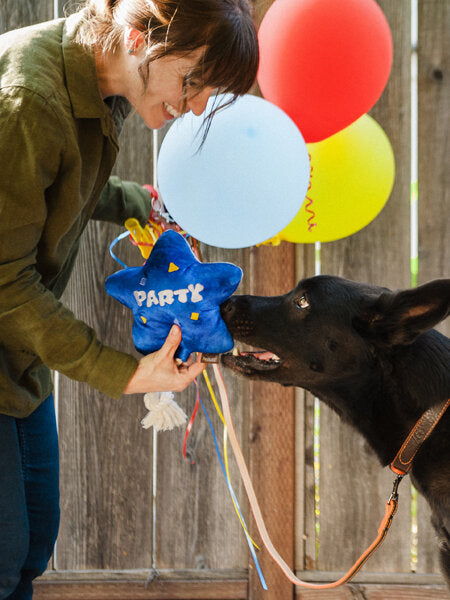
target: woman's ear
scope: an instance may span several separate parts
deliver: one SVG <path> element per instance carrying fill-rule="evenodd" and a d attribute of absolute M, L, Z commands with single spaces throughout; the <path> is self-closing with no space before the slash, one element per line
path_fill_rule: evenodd
<path fill-rule="evenodd" d="M 450 279 L 438 279 L 415 288 L 396 292 L 390 292 L 382 293 L 372 309 L 372 318 L 370 324 L 371 335 L 392 346 L 410 344 L 422 333 L 434 327 L 450 314 Z"/>
<path fill-rule="evenodd" d="M 137 50 L 141 47 L 144 41 L 144 34 L 135 28 L 131 27 L 126 27 L 124 31 L 124 42 L 125 48 L 129 54 L 135 54 Z"/>

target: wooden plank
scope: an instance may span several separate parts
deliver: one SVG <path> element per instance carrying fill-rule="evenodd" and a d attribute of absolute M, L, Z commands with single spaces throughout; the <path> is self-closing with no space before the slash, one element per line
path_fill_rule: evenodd
<path fill-rule="evenodd" d="M 199 598 L 210 600 L 222 598 L 237 600 L 247 598 L 247 581 L 239 571 L 211 571 L 210 575 L 197 571 L 164 571 L 156 573 L 157 581 L 148 577 L 148 572 L 131 571 L 127 572 L 71 572 L 49 573 L 35 582 L 35 595 L 36 599 L 49 600 L 63 598 L 67 600 L 99 600 L 113 598 L 124 600 L 136 600 L 142 598 L 174 599 L 179 598 L 184 600 Z M 433 582 L 433 576 L 401 575 L 397 578 L 391 574 L 376 574 L 370 574 L 367 583 L 360 574 L 355 578 L 355 582 L 333 590 L 309 590 L 297 587 L 295 597 L 301 600 L 356 600 L 388 600 L 392 598 L 403 600 L 445 600 L 449 597 L 445 585 Z M 303 578 L 318 582 L 334 580 L 339 574 L 322 572 L 310 573 L 297 574 Z M 391 579 L 397 583 L 387 583 Z"/>
<path fill-rule="evenodd" d="M 0 34 L 10 30 L 38 23 L 53 18 L 53 0 L 3 0 L 0 4 Z"/>
<path fill-rule="evenodd" d="M 312 394 L 305 392 L 305 452 L 304 456 L 305 466 L 305 490 L 303 531 L 304 547 L 304 553 L 303 564 L 299 564 L 297 568 L 301 570 L 317 569 L 316 511 L 316 506 L 315 497 L 316 489 L 314 459 L 314 418 L 315 400 Z M 297 532 L 297 536 L 301 535 Z"/>
<path fill-rule="evenodd" d="M 449 596 L 448 591 L 444 586 L 425 586 L 421 587 L 405 586 L 362 585 L 361 589 L 364 599 L 369 600 L 391 600 L 393 597 L 396 600 L 448 600 Z"/>
<path fill-rule="evenodd" d="M 419 193 L 419 284 L 437 277 L 450 277 L 450 174 L 448 166 L 448 147 L 450 136 L 450 84 L 448 78 L 450 63 L 450 41 L 448 33 L 450 26 L 450 4 L 446 2 L 437 2 L 433 0 L 422 0 L 418 5 L 418 145 L 419 167 L 418 173 Z M 430 523 L 430 510 L 423 498 L 419 498 L 418 507 L 418 571 L 439 572 L 436 534 Z M 445 335 L 450 336 L 450 319 L 446 319 L 438 328 Z"/>
<path fill-rule="evenodd" d="M 297 388 L 296 392 L 295 437 L 295 463 L 296 467 L 295 486 L 295 570 L 314 569 L 316 557 L 316 543 L 314 527 L 309 526 L 315 522 L 315 501 L 314 496 L 315 492 L 314 469 L 314 399 L 312 395 L 304 390 Z M 296 280 L 314 275 L 314 245 L 309 244 L 296 244 L 295 248 Z"/>
<path fill-rule="evenodd" d="M 93 568 L 136 568 L 152 564 L 152 433 L 140 428 L 140 420 L 146 413 L 141 396 L 125 397 L 118 403 L 85 386 L 61 377 L 59 392 L 59 419 L 61 454 L 61 482 L 62 514 L 60 534 L 57 545 L 57 569 Z M 86 230 L 77 264 L 64 297 L 65 303 L 73 309 L 76 315 L 94 327 L 104 342 L 131 353 L 135 352 L 131 338 L 131 312 L 107 295 L 104 290 L 104 279 L 120 267 L 109 257 L 109 244 L 123 228 L 92 222 Z M 122 176 L 144 182 L 149 181 L 151 169 L 151 155 L 146 143 L 149 133 L 139 121 L 133 118 L 126 123 L 122 137 L 123 148 L 116 169 Z M 141 264 L 141 259 L 137 249 L 124 240 L 115 250 L 127 264 Z M 139 148 L 131 139 L 140 139 Z"/>
<path fill-rule="evenodd" d="M 290 566 L 294 569 L 294 554 L 296 542 L 303 557 L 303 530 L 305 498 L 295 483 L 296 471 L 303 480 L 305 476 L 301 460 L 294 459 L 296 432 L 295 428 L 296 402 L 296 390 L 272 384 L 254 382 L 251 387 L 250 438 L 250 471 L 267 528 L 276 548 Z M 284 242 L 279 247 L 273 248 L 266 246 L 251 249 L 252 273 L 252 294 L 265 295 L 277 295 L 288 291 L 295 285 L 295 246 Z M 267 553 L 259 554 L 260 562 L 269 590 L 263 593 L 266 600 L 277 600 L 292 599 L 293 587 Z M 262 590 L 259 578 L 255 569 L 249 568 L 249 600 L 261 598 Z M 256 24 L 259 25 L 273 0 L 253 0 Z M 295 503 L 301 508 L 300 521 L 298 529 L 301 533 L 295 534 Z M 252 518 L 252 536 L 258 535 Z M 256 83 L 252 92 L 259 95 L 259 89 Z"/>
<path fill-rule="evenodd" d="M 362 596 L 354 596 L 352 589 L 348 586 L 343 586 L 343 587 L 331 590 L 311 590 L 296 588 L 295 598 L 298 600 L 355 600 L 356 597 L 359 600 L 364 600 Z"/>
<path fill-rule="evenodd" d="M 268 383 L 254 382 L 252 386 L 250 410 L 250 471 L 267 528 L 275 546 L 288 564 L 293 568 L 294 562 L 294 488 L 295 466 L 294 461 L 295 439 L 294 418 L 295 420 L 294 389 Z M 295 250 L 293 244 L 283 243 L 279 247 L 273 248 L 265 246 L 251 249 L 252 294 L 263 295 L 272 295 L 284 293 L 290 290 L 294 284 L 294 270 Z M 292 585 L 266 552 L 260 552 L 260 561 L 269 590 L 263 596 L 268 599 L 280 600 L 291 598 L 293 593 Z M 255 568 L 249 572 L 250 582 L 249 599 L 261 598 L 262 590 Z"/>
<path fill-rule="evenodd" d="M 295 501 L 294 546 L 295 568 L 300 569 L 304 568 L 306 557 L 306 545 L 305 524 L 308 494 L 309 490 L 307 484 L 307 462 L 306 458 L 307 438 L 306 433 L 309 414 L 305 391 L 301 389 L 296 389 L 295 394 L 295 448 L 294 452 L 295 470 Z"/>
<path fill-rule="evenodd" d="M 448 161 L 450 130 L 450 82 L 448 76 L 450 65 L 450 39 L 448 34 L 450 26 L 450 3 L 431 0 L 423 0 L 419 2 L 418 77 L 418 144 L 419 166 L 418 176 L 419 194 L 419 282 L 423 283 L 433 278 L 450 276 L 450 172 Z M 450 319 L 440 329 L 450 337 Z"/>
<path fill-rule="evenodd" d="M 365 571 L 357 573 L 349 585 L 354 584 L 365 584 L 390 585 L 429 586 L 433 585 L 445 587 L 444 579 L 441 575 L 428 573 L 429 574 L 419 574 L 411 572 L 396 573 L 376 572 Z M 311 570 L 309 571 L 297 572 L 297 576 L 301 579 L 307 582 L 320 583 L 329 583 L 337 580 L 342 576 L 341 572 L 318 571 Z"/>
<path fill-rule="evenodd" d="M 182 451 L 185 428 L 158 436 L 158 480 L 156 500 L 156 568 L 190 568 L 205 569 L 246 567 L 248 563 L 248 548 L 214 449 L 213 439 L 201 407 L 187 443 L 188 462 L 183 460 Z M 235 427 L 245 454 L 247 445 L 244 434 L 248 411 L 248 382 L 225 370 L 224 375 L 228 390 Z M 244 293 L 248 285 L 247 250 L 224 250 L 201 245 L 204 262 L 230 262 L 243 268 L 245 276 L 238 291 Z M 210 399 L 204 380 L 200 378 L 200 394 L 214 427 L 221 453 L 223 452 L 223 427 Z M 245 510 L 246 504 L 240 478 L 229 447 L 231 481 L 241 507 Z M 194 408 L 196 391 L 193 385 L 184 392 L 177 395 L 179 403 L 190 417 Z M 208 369 L 210 380 L 214 382 L 213 369 Z M 220 405 L 217 388 L 215 392 Z"/>
<path fill-rule="evenodd" d="M 322 272 L 335 274 L 358 280 L 395 287 L 409 287 L 410 121 L 410 0 L 400 0 L 394 3 L 382 0 L 380 4 L 390 24 L 394 45 L 394 62 L 390 79 L 382 96 L 371 113 L 386 132 L 392 144 L 396 160 L 396 180 L 391 197 L 381 214 L 365 229 L 351 237 L 322 247 Z M 317 568 L 344 572 L 375 537 L 392 484 L 392 474 L 381 468 L 365 441 L 326 407 L 321 405 L 320 485 L 320 547 Z M 410 569 L 410 495 L 407 482 L 401 490 L 399 511 L 387 539 L 365 568 L 371 571 L 406 571 Z"/>
<path fill-rule="evenodd" d="M 49 581 L 42 578 L 36 581 L 34 597 L 38 600 L 94 600 L 151 600 L 192 600 L 196 599 L 211 600 L 243 600 L 247 598 L 247 579 L 216 579 L 212 580 L 196 579 L 163 579 L 147 583 L 142 578 L 136 579 L 131 576 L 128 580 L 109 580 L 106 572 L 104 580 L 80 581 L 78 577 L 72 580 L 69 575 L 65 575 L 65 581 Z M 354 583 L 332 590 L 311 590 L 296 588 L 295 597 L 300 600 L 388 600 L 394 599 L 399 600 L 448 600 L 448 591 L 444 585 L 428 584 L 411 585 L 399 584 L 380 584 Z"/>
<path fill-rule="evenodd" d="M 370 585 L 350 584 L 334 590 L 298 590 L 295 597 L 299 600 L 392 600 L 393 597 L 396 600 L 448 600 L 448 594 L 444 587 L 440 586 L 427 586 L 419 587 L 396 585 L 387 586 L 385 585 Z"/>
<path fill-rule="evenodd" d="M 108 570 L 94 569 L 84 570 L 80 569 L 74 570 L 65 570 L 51 571 L 47 572 L 39 578 L 39 582 L 46 583 L 65 583 L 69 581 L 76 583 L 109 583 L 114 582 L 123 583 L 127 582 L 144 583 L 149 583 L 153 581 L 163 582 L 186 581 L 202 581 L 208 583 L 225 580 L 230 581 L 240 581 L 246 579 L 247 568 L 233 569 L 212 569 L 208 570 L 190 569 L 161 569 L 147 568 L 145 569 L 132 569 Z"/>
<path fill-rule="evenodd" d="M 219 580 L 211 582 L 189 580 L 185 581 L 166 582 L 154 582 L 146 584 L 142 582 L 80 583 L 69 582 L 65 583 L 36 583 L 34 596 L 35 600 L 92 600 L 245 600 L 247 596 L 247 579 L 239 581 L 233 581 Z"/>

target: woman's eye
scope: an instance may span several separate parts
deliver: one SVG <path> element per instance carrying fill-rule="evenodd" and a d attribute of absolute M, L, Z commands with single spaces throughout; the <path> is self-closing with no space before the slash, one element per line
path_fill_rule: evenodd
<path fill-rule="evenodd" d="M 298 308 L 305 309 L 309 307 L 310 305 L 306 297 L 307 296 L 302 296 L 296 300 L 296 304 Z"/>
<path fill-rule="evenodd" d="M 200 87 L 200 82 L 197 80 L 188 76 L 185 76 L 183 80 L 183 87 L 185 88 L 196 89 Z"/>

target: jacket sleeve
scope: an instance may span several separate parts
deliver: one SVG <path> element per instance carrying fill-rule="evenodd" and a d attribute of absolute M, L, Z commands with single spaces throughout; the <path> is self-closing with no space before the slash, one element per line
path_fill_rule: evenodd
<path fill-rule="evenodd" d="M 93 219 L 110 222 L 119 225 L 123 225 L 126 219 L 133 217 L 138 219 L 143 228 L 147 222 L 150 215 L 151 207 L 151 196 L 149 192 L 136 183 L 122 180 L 116 176 L 111 176 L 103 190 L 92 216 Z"/>
<path fill-rule="evenodd" d="M 47 204 L 45 191 L 58 177 L 65 142 L 58 119 L 45 100 L 33 92 L 21 89 L 20 92 L 8 90 L 0 93 L 0 129 L 1 133 L 0 156 L 1 173 L 0 186 L 0 343 L 8 355 L 32 354 L 39 357 L 49 368 L 57 370 L 71 378 L 85 382 L 114 398 L 119 398 L 137 366 L 137 359 L 102 344 L 93 329 L 75 317 L 50 291 L 48 283 L 44 284 L 36 266 L 42 253 L 46 252 L 43 233 L 48 224 L 51 208 Z M 46 265 L 51 273 L 51 256 Z"/>

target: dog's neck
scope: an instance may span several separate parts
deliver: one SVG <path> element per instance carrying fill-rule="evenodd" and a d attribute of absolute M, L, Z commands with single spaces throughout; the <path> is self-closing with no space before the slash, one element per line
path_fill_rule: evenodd
<path fill-rule="evenodd" d="M 389 464 L 417 419 L 432 405 L 450 396 L 450 340 L 435 331 L 422 335 L 411 345 L 400 349 L 378 352 L 378 370 L 370 370 L 351 379 L 311 391 L 360 432 L 366 439 L 375 452 L 383 465 Z"/>

